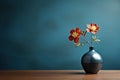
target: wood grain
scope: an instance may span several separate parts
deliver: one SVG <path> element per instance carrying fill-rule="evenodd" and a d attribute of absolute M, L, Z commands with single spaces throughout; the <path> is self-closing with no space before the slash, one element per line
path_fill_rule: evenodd
<path fill-rule="evenodd" d="M 102 70 L 98 72 L 100 73 L 96 74 L 85 74 L 83 70 L 10 70 L 6 71 L 2 70 L 0 72 L 0 80 L 120 80 L 120 70 Z"/>

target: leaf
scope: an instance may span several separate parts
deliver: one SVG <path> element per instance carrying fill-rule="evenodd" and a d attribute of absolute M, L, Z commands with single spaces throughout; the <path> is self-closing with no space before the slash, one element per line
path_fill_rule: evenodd
<path fill-rule="evenodd" d="M 92 39 L 96 39 L 97 37 L 96 36 L 92 36 Z"/>
<path fill-rule="evenodd" d="M 87 31 L 85 31 L 84 33 L 84 37 L 86 35 Z"/>
<path fill-rule="evenodd" d="M 100 39 L 96 39 L 95 42 L 100 42 Z"/>
<path fill-rule="evenodd" d="M 80 43 L 75 43 L 74 42 L 75 46 L 80 46 Z"/>
<path fill-rule="evenodd" d="M 82 35 L 85 36 L 87 32 L 88 31 L 82 31 Z"/>
<path fill-rule="evenodd" d="M 100 42 L 100 39 L 96 39 L 98 38 L 96 36 L 92 36 L 92 40 L 95 42 Z"/>
<path fill-rule="evenodd" d="M 81 42 L 81 46 L 84 46 L 83 42 L 82 44 Z"/>
<path fill-rule="evenodd" d="M 84 44 L 82 43 L 75 43 L 75 46 L 78 46 L 76 47 L 80 46 L 84 46 Z"/>

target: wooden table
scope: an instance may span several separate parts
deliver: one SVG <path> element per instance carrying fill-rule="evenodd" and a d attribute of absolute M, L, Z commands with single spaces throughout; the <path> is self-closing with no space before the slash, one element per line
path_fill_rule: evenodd
<path fill-rule="evenodd" d="M 100 73 L 96 74 L 85 74 L 83 70 L 11 70 L 7 71 L 1 70 L 0 73 L 0 80 L 120 80 L 120 70 L 102 70 L 98 72 Z"/>

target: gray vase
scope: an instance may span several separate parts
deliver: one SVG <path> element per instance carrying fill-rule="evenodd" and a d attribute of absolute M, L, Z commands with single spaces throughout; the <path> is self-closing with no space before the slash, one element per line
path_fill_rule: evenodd
<path fill-rule="evenodd" d="M 98 73 L 98 71 L 102 68 L 102 64 L 103 60 L 99 53 L 97 53 L 94 49 L 94 47 L 90 47 L 88 52 L 83 55 L 81 61 L 82 66 L 86 73 L 90 74 L 94 74 Z"/>

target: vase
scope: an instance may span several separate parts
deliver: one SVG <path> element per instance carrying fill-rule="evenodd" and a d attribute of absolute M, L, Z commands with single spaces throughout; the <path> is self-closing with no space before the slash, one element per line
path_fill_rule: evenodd
<path fill-rule="evenodd" d="M 82 56 L 81 61 L 82 66 L 84 70 L 87 74 L 94 74 L 98 73 L 98 71 L 102 68 L 102 64 L 103 60 L 99 53 L 94 50 L 94 47 L 89 47 L 89 51 Z"/>

